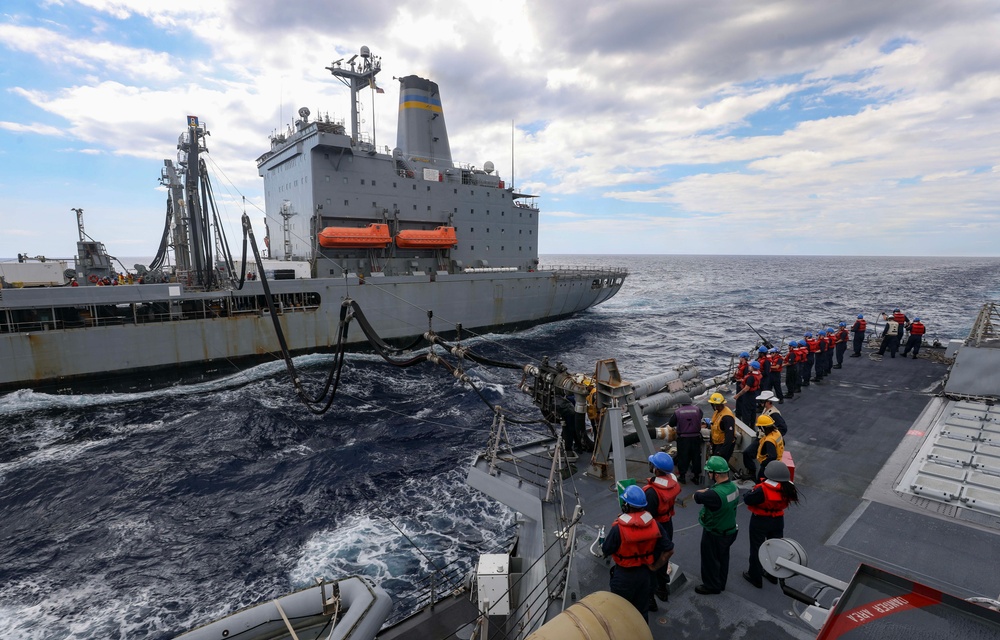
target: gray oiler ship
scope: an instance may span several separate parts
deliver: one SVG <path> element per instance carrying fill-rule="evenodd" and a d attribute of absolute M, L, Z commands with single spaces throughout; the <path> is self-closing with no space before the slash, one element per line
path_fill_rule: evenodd
<path fill-rule="evenodd" d="M 359 92 L 375 89 L 381 62 L 365 46 L 358 55 L 327 68 L 350 89 L 352 116 L 350 132 L 342 123 L 301 110 L 293 128 L 271 137 L 271 149 L 256 160 L 264 185 L 270 259 L 261 262 L 234 260 L 219 226 L 203 161 L 205 128 L 192 116 L 178 146 L 178 164 L 166 159 L 162 180 L 169 193 L 166 223 L 159 251 L 150 265 L 136 265 L 133 283 L 122 279 L 104 245 L 86 235 L 80 210 L 76 264 L 53 281 L 27 282 L 18 275 L 41 265 L 31 260 L 0 264 L 0 390 L 59 385 L 66 381 L 130 374 L 135 380 L 157 371 L 213 363 L 225 365 L 271 358 L 279 349 L 260 278 L 267 278 L 291 353 L 321 351 L 335 346 L 341 302 L 349 297 L 361 307 L 381 337 L 400 340 L 420 335 L 431 327 L 436 332 L 509 330 L 566 317 L 615 296 L 628 272 L 624 269 L 539 269 L 538 252 L 539 213 L 534 196 L 517 192 L 497 175 L 489 161 L 480 169 L 453 163 L 437 84 L 415 76 L 400 78 L 397 149 L 379 149 L 359 132 Z M 361 331 L 353 330 L 346 342 L 363 343 Z"/>

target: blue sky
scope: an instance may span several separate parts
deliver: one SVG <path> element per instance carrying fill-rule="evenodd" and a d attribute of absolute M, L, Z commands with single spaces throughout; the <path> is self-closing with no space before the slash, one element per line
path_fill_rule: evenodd
<path fill-rule="evenodd" d="M 460 1 L 336 3 L 318 0 L 239 2 L 107 0 L 6 1 L 0 13 L 0 258 L 23 253 L 65 258 L 75 251 L 76 229 L 71 207 L 83 207 L 88 232 L 117 256 L 153 255 L 160 236 L 166 196 L 158 181 L 163 158 L 172 158 L 187 114 L 199 115 L 213 133 L 208 141 L 216 192 L 235 239 L 244 195 L 256 225 L 264 203 L 254 161 L 301 105 L 339 119 L 349 116 L 347 92 L 323 67 L 366 46 L 382 57 L 384 96 L 364 103 L 365 128 L 377 123 L 377 141 L 391 146 L 395 140 L 396 76 L 416 74 L 439 82 L 455 161 L 481 166 L 489 159 L 509 181 L 513 122 L 514 184 L 541 197 L 541 253 L 669 253 L 901 255 L 1000 255 L 1000 5 L 991 1 L 823 1 L 697 2 L 658 1 L 498 2 L 485 12 L 481 3 Z"/>

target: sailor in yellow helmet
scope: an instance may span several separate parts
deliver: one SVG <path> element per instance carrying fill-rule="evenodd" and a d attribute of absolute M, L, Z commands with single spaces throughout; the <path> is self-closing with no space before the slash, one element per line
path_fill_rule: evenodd
<path fill-rule="evenodd" d="M 773 461 L 780 460 L 784 451 L 783 440 L 782 436 L 773 418 L 763 415 L 757 418 L 757 426 L 763 431 L 763 435 L 760 437 L 757 456 L 757 461 L 760 466 L 757 476 L 758 483 L 764 476 L 764 471 L 767 465 Z"/>
<path fill-rule="evenodd" d="M 735 446 L 735 415 L 727 405 L 724 396 L 717 392 L 711 395 L 708 401 L 714 411 L 710 424 L 711 434 L 711 455 L 720 457 L 728 462 L 733 453 Z"/>

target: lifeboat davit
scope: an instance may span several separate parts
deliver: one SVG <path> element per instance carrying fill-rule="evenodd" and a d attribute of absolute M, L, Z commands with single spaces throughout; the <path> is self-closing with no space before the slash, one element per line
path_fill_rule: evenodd
<path fill-rule="evenodd" d="M 408 249 L 447 249 L 457 245 L 457 237 L 455 227 L 447 226 L 440 226 L 433 230 L 403 230 L 397 234 L 395 240 L 397 247 Z"/>
<path fill-rule="evenodd" d="M 319 244 L 325 248 L 386 248 L 392 240 L 388 225 L 384 224 L 373 223 L 365 227 L 328 227 L 319 232 Z"/>

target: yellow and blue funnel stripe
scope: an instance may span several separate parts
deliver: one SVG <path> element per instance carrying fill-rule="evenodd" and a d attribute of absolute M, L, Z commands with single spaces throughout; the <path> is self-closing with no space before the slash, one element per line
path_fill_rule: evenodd
<path fill-rule="evenodd" d="M 406 92 L 400 95 L 400 109 L 419 109 L 428 110 L 437 113 L 443 113 L 440 99 L 427 96 L 418 91 L 414 92 Z"/>

